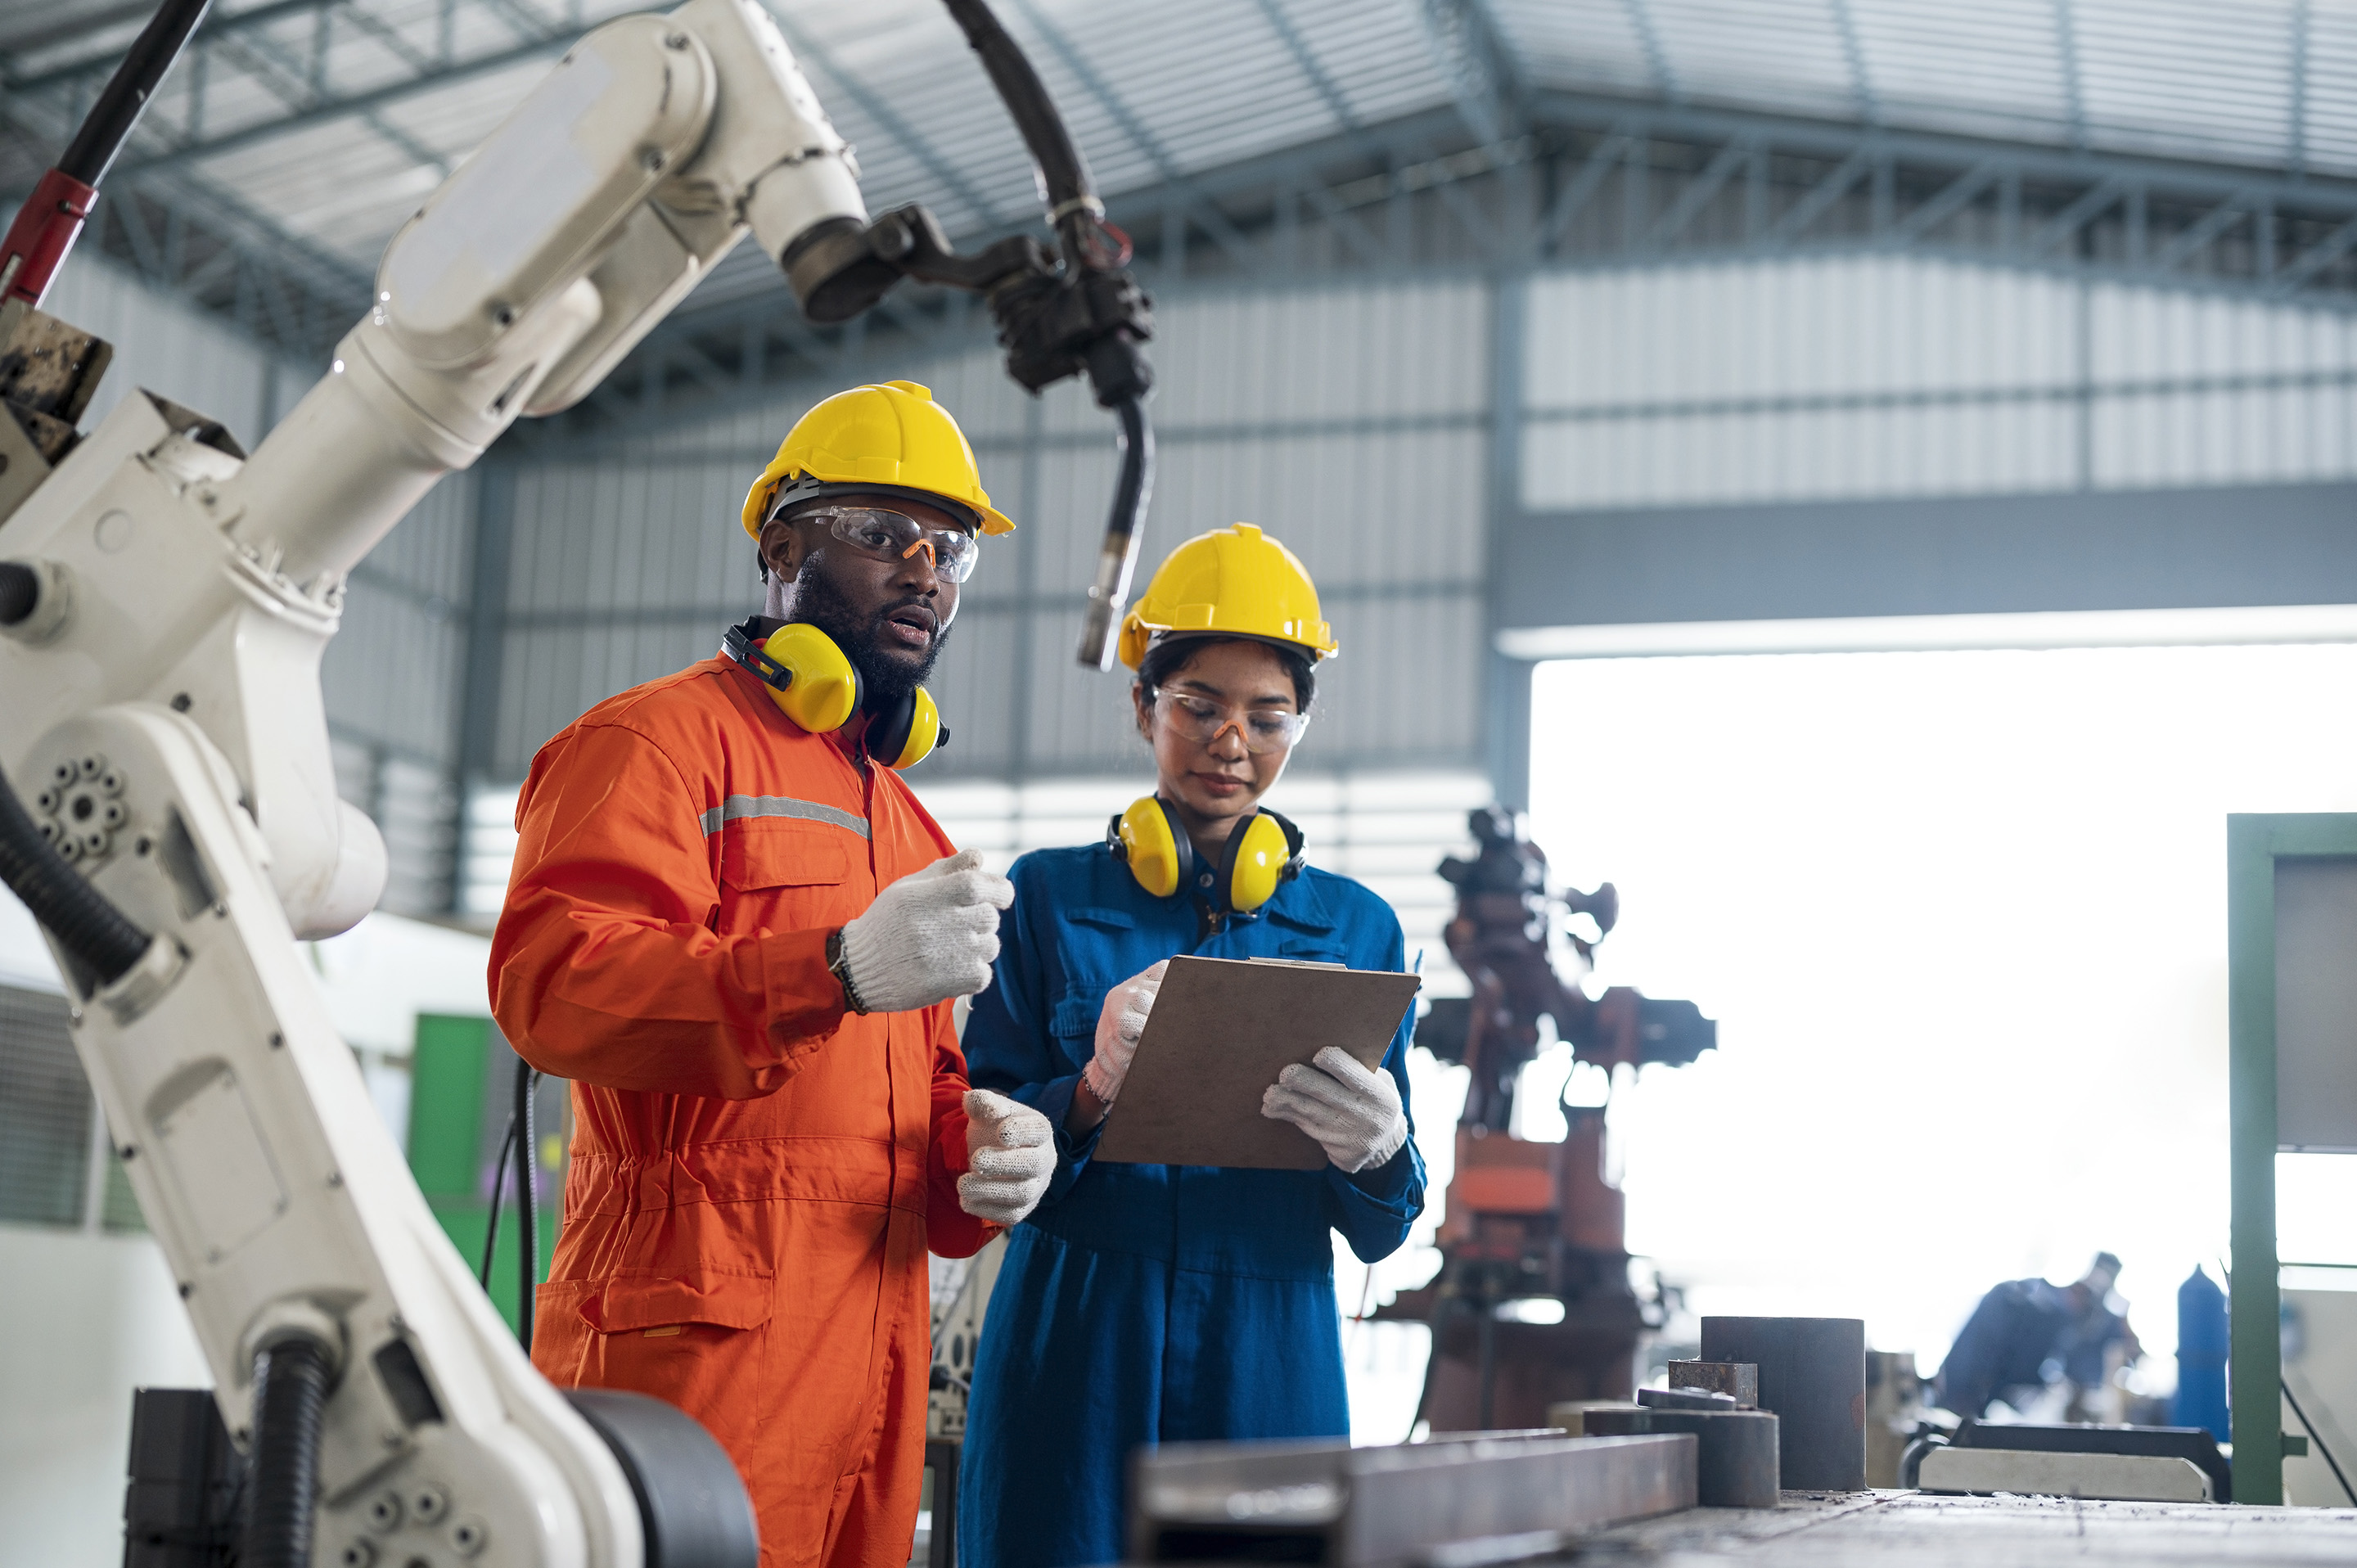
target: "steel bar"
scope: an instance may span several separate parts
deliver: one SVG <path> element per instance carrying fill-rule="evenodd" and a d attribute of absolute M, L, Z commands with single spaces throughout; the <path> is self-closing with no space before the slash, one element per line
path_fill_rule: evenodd
<path fill-rule="evenodd" d="M 1346 1443 L 1177 1444 L 1142 1450 L 1133 1463 L 1130 1560 L 1138 1563 L 1223 1560 L 1311 1562 L 1331 1568 L 1408 1568 L 1472 1543 L 1519 1538 L 1562 1540 L 1581 1531 L 1695 1507 L 1698 1443 L 1690 1434 L 1577 1438 L 1477 1435 L 1461 1440 L 1389 1447 L 1351 1448 Z"/>
<path fill-rule="evenodd" d="M 1585 1431 L 1593 1435 L 1609 1436 L 1686 1433 L 1697 1438 L 1697 1495 L 1700 1507 L 1771 1509 L 1780 1503 L 1780 1463 L 1779 1418 L 1771 1412 L 1755 1410 L 1701 1411 L 1648 1407 L 1626 1411 L 1596 1411 L 1585 1415 Z"/>

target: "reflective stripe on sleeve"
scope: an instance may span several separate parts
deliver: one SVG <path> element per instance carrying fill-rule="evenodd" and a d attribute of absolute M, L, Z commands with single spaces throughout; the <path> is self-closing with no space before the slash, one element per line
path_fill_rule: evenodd
<path fill-rule="evenodd" d="M 872 837 L 868 820 L 832 806 L 787 797 L 732 795 L 721 806 L 705 811 L 700 817 L 703 832 L 707 836 L 721 830 L 726 822 L 751 818 L 789 818 L 825 823 L 847 829 L 865 838 Z"/>

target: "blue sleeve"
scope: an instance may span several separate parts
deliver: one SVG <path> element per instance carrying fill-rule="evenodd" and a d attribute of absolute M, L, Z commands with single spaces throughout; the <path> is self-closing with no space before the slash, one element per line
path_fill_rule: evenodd
<path fill-rule="evenodd" d="M 995 1090 L 1040 1112 L 1051 1123 L 1058 1155 L 1058 1167 L 1041 1205 L 1058 1203 L 1084 1169 L 1103 1123 L 1075 1138 L 1065 1126 L 1081 1073 L 1060 1048 L 1050 1030 L 1047 956 L 1052 943 L 1050 917 L 1055 901 L 1036 864 L 1018 861 L 1011 873 L 1017 897 L 1000 926 L 1001 952 L 994 964 L 992 983 L 974 998 L 962 1043 L 972 1087 Z"/>
<path fill-rule="evenodd" d="M 1372 1263 L 1392 1254 L 1405 1242 L 1425 1206 L 1426 1167 L 1416 1145 L 1405 1058 L 1415 1018 L 1412 1007 L 1404 1019 L 1381 1065 L 1395 1080 L 1408 1124 L 1408 1139 L 1386 1164 L 1351 1176 L 1329 1164 L 1324 1169 L 1323 1206 L 1329 1224 L 1342 1235 L 1360 1261 Z M 1404 937 L 1388 907 L 1378 904 L 1388 933 L 1379 961 L 1366 966 L 1396 971 L 1404 969 Z"/>

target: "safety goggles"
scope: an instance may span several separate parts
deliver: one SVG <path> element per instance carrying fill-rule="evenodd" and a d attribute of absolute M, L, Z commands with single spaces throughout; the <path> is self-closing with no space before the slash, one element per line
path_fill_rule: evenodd
<path fill-rule="evenodd" d="M 809 521 L 827 526 L 833 536 L 856 551 L 879 560 L 898 561 L 926 553 L 937 576 L 949 583 L 962 583 L 971 576 L 979 556 L 976 536 L 963 530 L 931 527 L 905 513 L 882 508 L 857 506 L 823 506 L 795 513 L 794 521 Z"/>
<path fill-rule="evenodd" d="M 1309 714 L 1271 708 L 1234 708 L 1193 693 L 1157 687 L 1152 693 L 1162 723 L 1179 737 L 1208 746 L 1216 742 L 1221 734 L 1233 726 L 1251 755 L 1264 755 L 1286 750 L 1297 743 L 1309 723 Z"/>

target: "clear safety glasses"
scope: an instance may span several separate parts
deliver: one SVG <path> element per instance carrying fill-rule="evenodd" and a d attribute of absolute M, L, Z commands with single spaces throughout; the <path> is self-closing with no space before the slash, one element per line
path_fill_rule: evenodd
<path fill-rule="evenodd" d="M 1190 693 L 1156 687 L 1153 693 L 1161 722 L 1181 737 L 1208 746 L 1231 726 L 1238 732 L 1250 754 L 1264 755 L 1290 748 L 1298 742 L 1309 721 L 1309 714 L 1268 708 L 1235 708 Z"/>
<path fill-rule="evenodd" d="M 922 552 L 929 555 L 937 576 L 950 583 L 962 583 L 971 576 L 978 559 L 978 542 L 972 533 L 960 530 L 931 527 L 907 514 L 886 509 L 867 507 L 820 507 L 797 514 L 796 521 L 813 521 L 829 527 L 833 536 L 861 553 L 887 561 L 904 560 Z"/>

